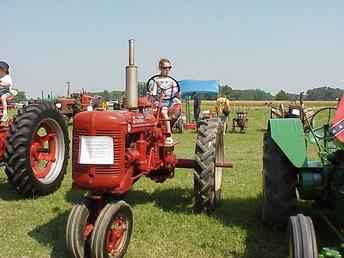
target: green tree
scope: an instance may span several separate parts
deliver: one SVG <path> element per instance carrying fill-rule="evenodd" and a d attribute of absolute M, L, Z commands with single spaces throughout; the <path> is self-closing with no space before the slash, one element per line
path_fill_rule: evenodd
<path fill-rule="evenodd" d="M 220 90 L 221 94 L 222 94 L 227 97 L 231 97 L 232 89 L 230 86 L 226 85 L 222 86 L 220 86 Z"/>
<path fill-rule="evenodd" d="M 147 91 L 146 84 L 145 82 L 138 82 L 138 95 L 141 96 L 145 96 L 147 95 Z"/>
<path fill-rule="evenodd" d="M 18 91 L 18 93 L 16 97 L 16 100 L 19 101 L 26 101 L 27 99 L 25 91 Z"/>
<path fill-rule="evenodd" d="M 275 95 L 275 100 L 288 100 L 288 95 L 285 91 L 281 90 Z"/>
<path fill-rule="evenodd" d="M 336 98 L 338 98 L 343 94 L 343 90 L 338 88 L 324 87 L 321 87 L 317 88 L 311 89 L 306 92 L 307 96 L 307 100 L 311 100 L 322 101 L 320 100 L 327 101 L 336 100 Z"/>

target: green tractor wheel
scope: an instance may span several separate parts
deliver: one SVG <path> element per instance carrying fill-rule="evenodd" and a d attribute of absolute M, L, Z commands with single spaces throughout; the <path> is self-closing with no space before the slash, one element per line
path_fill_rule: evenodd
<path fill-rule="evenodd" d="M 288 231 L 289 253 L 289 258 L 318 258 L 318 252 L 314 227 L 311 218 L 305 216 L 301 214 L 296 215 L 298 216 L 292 216 L 289 220 Z"/>
<path fill-rule="evenodd" d="M 279 228 L 284 226 L 287 224 L 289 216 L 293 215 L 296 209 L 296 204 L 297 198 L 296 194 L 297 172 L 296 168 L 291 163 L 271 137 L 270 132 L 264 134 L 263 159 L 263 200 L 261 210 L 261 217 L 263 222 L 271 226 Z"/>

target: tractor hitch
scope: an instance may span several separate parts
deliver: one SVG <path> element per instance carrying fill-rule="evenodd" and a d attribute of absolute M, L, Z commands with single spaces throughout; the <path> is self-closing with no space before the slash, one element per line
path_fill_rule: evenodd
<path fill-rule="evenodd" d="M 184 168 L 195 169 L 197 167 L 197 163 L 196 160 L 192 159 L 177 159 L 176 168 Z M 231 168 L 233 167 L 233 163 L 232 163 L 228 161 L 224 161 L 220 162 L 216 162 L 216 167 Z"/>

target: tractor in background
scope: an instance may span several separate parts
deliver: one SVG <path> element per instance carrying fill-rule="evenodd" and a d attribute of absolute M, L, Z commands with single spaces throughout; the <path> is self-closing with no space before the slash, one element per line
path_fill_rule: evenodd
<path fill-rule="evenodd" d="M 263 200 L 261 210 L 261 217 L 263 222 L 277 228 L 288 226 L 289 248 L 289 257 L 298 258 L 313 258 L 322 257 L 331 258 L 343 257 L 344 251 L 343 247 L 344 237 L 343 231 L 344 221 L 344 97 L 335 108 L 330 107 L 317 110 L 310 120 L 304 119 L 305 126 L 299 117 L 295 118 L 272 119 L 268 120 L 268 129 L 264 136 L 263 155 Z M 322 218 L 342 244 L 326 248 L 318 246 L 316 233 L 311 217 L 306 216 L 297 211 L 297 200 L 311 204 L 310 211 L 313 215 L 320 214 L 316 217 Z M 308 132 L 304 130 L 305 127 L 309 128 Z"/>
<path fill-rule="evenodd" d="M 248 126 L 248 123 L 247 112 L 239 111 L 236 112 L 236 118 L 235 116 L 232 120 L 232 133 L 236 131 L 236 128 L 239 128 L 240 132 L 241 133 L 245 133 Z"/>
<path fill-rule="evenodd" d="M 17 109 L 17 114 L 6 123 L 0 124 L 0 161 L 8 178 L 9 182 L 22 197 L 30 197 L 49 194 L 55 192 L 60 186 L 63 180 L 66 170 L 69 157 L 69 140 L 67 127 L 63 115 L 58 111 L 53 103 L 47 102 L 26 105 L 21 109 Z M 10 105 L 7 107 L 13 110 L 14 106 Z"/>
<path fill-rule="evenodd" d="M 155 106 L 145 97 L 138 98 L 137 67 L 134 63 L 133 50 L 133 40 L 129 40 L 129 64 L 126 68 L 126 97 L 127 109 L 112 111 L 103 111 L 81 112 L 75 116 L 73 126 L 72 175 L 74 188 L 86 190 L 88 194 L 80 203 L 73 206 L 69 215 L 66 227 L 66 245 L 71 257 L 116 258 L 124 256 L 128 247 L 133 228 L 133 214 L 130 205 L 122 200 L 126 194 L 137 180 L 144 176 L 158 183 L 163 183 L 168 179 L 173 178 L 176 168 L 185 168 L 194 169 L 194 190 L 195 200 L 194 211 L 210 213 L 214 210 L 220 199 L 221 193 L 222 171 L 223 167 L 231 167 L 230 162 L 224 162 L 224 148 L 222 122 L 217 118 L 200 121 L 195 150 L 195 159 L 185 159 L 177 158 L 174 152 L 175 145 L 169 146 L 164 143 L 167 136 L 166 132 L 165 121 L 160 118 L 161 105 Z"/>
<path fill-rule="evenodd" d="M 62 97 L 57 98 L 55 105 L 65 116 L 67 121 L 71 121 L 72 119 L 77 113 L 85 111 L 90 110 L 92 106 L 92 101 L 94 97 L 89 95 L 85 90 L 84 88 L 80 93 L 74 93 L 68 94 L 66 98 Z"/>
<path fill-rule="evenodd" d="M 300 118 L 304 127 L 305 131 L 308 132 L 310 128 L 309 127 L 309 122 L 306 122 L 306 120 L 310 121 L 311 118 L 314 114 L 314 110 L 311 108 L 306 108 L 304 107 L 303 96 L 303 92 L 301 92 L 299 96 L 299 103 L 290 104 L 286 104 L 288 105 L 282 103 L 278 106 L 272 106 L 270 112 L 270 117 L 271 119 L 276 118 Z"/>

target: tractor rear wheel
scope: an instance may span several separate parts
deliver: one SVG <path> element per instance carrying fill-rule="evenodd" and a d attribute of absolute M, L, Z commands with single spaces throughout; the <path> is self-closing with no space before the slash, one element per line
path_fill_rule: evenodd
<path fill-rule="evenodd" d="M 273 140 L 269 132 L 264 134 L 263 159 L 263 199 L 261 211 L 262 212 L 261 217 L 265 223 L 278 228 L 285 226 L 288 222 L 288 218 L 295 212 L 297 199 L 296 195 L 297 173 L 297 169 L 292 164 Z"/>
<path fill-rule="evenodd" d="M 196 213 L 205 212 L 209 213 L 213 211 L 221 198 L 222 172 L 222 167 L 216 167 L 216 162 L 224 162 L 223 124 L 219 118 L 209 118 L 211 119 L 199 121 L 199 125 L 195 151 L 195 158 L 197 165 L 194 175 L 194 187 L 195 201 L 194 210 Z"/>
<path fill-rule="evenodd" d="M 133 215 L 131 207 L 125 201 L 119 201 L 115 203 L 109 203 L 103 208 L 98 217 L 95 223 L 93 231 L 91 238 L 91 257 L 96 258 L 120 258 L 124 256 L 127 250 L 130 240 L 132 232 L 133 226 Z"/>
<path fill-rule="evenodd" d="M 67 222 L 66 229 L 66 246 L 69 253 L 71 257 L 78 258 L 88 257 L 89 253 L 89 241 L 91 233 L 92 233 L 93 225 L 89 224 L 90 218 L 90 211 L 87 206 L 85 202 L 78 204 L 74 205 L 70 212 Z"/>
<path fill-rule="evenodd" d="M 288 231 L 289 253 L 289 257 L 294 258 L 318 258 L 318 252 L 316 240 L 316 236 L 313 224 L 311 218 L 305 216 L 301 214 L 296 215 L 298 216 L 292 216 L 289 220 Z"/>
<path fill-rule="evenodd" d="M 9 182 L 13 185 L 18 193 L 24 196 L 45 195 L 56 191 L 60 186 L 65 174 L 69 156 L 69 140 L 67 128 L 64 117 L 57 109 L 53 103 L 42 103 L 38 104 L 33 104 L 23 108 L 18 113 L 9 129 L 5 151 L 5 160 L 6 166 L 5 171 L 8 177 Z"/>

